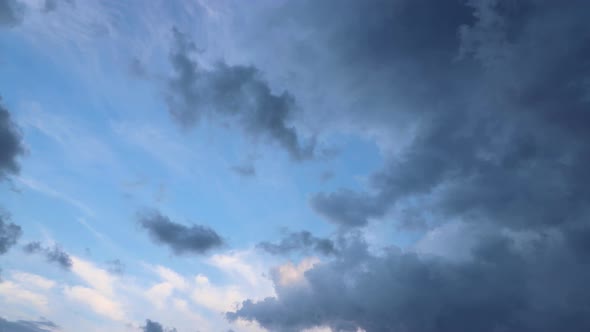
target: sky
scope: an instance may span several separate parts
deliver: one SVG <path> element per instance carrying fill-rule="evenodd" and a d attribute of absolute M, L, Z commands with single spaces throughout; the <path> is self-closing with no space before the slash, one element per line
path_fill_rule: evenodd
<path fill-rule="evenodd" d="M 252 0 L 0 0 L 0 332 L 248 332 L 252 331 L 307 332 L 538 332 L 590 330 L 590 87 L 590 2 L 583 0 Z"/>

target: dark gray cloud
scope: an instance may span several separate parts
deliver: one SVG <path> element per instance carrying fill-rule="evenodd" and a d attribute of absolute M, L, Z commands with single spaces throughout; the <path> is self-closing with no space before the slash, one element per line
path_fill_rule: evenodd
<path fill-rule="evenodd" d="M 23 15 L 24 10 L 24 6 L 20 1 L 16 0 L 0 0 L 0 27 L 5 26 L 10 27 L 15 26 L 21 23 Z"/>
<path fill-rule="evenodd" d="M 337 331 L 356 331 L 359 326 L 367 331 L 584 331 L 590 329 L 590 294 L 586 285 L 588 275 L 590 200 L 590 107 L 590 4 L 586 1 L 557 2 L 540 0 L 404 1 L 374 1 L 300 1 L 278 6 L 276 20 L 265 21 L 264 27 L 289 35 L 297 26 L 305 31 L 287 39 L 301 51 L 296 56 L 320 77 L 326 89 L 317 88 L 319 94 L 340 96 L 351 104 L 336 115 L 355 126 L 383 129 L 385 143 L 395 144 L 396 133 L 405 144 L 383 152 L 386 160 L 380 170 L 369 176 L 365 190 L 340 189 L 311 197 L 311 208 L 349 232 L 351 228 L 365 226 L 372 219 L 387 218 L 394 209 L 402 209 L 438 232 L 443 224 L 456 219 L 481 230 L 469 240 L 467 232 L 458 232 L 461 236 L 441 240 L 447 248 L 463 242 L 470 244 L 466 259 L 458 260 L 391 249 L 373 255 L 361 241 L 338 248 L 340 254 L 304 273 L 307 283 L 287 286 L 275 282 L 276 296 L 257 302 L 248 300 L 227 316 L 230 320 L 241 318 L 256 321 L 272 331 L 297 331 L 317 326 L 329 326 Z M 263 36 L 282 46 L 280 39 L 269 37 L 259 30 Z M 404 127 L 412 128 L 409 135 L 402 137 Z"/>
<path fill-rule="evenodd" d="M 589 304 L 590 293 L 585 285 L 590 273 L 586 260 L 573 259 L 572 250 L 560 236 L 546 235 L 523 241 L 495 232 L 483 232 L 470 252 L 471 259 L 455 261 L 433 256 L 421 256 L 392 249 L 378 256 L 369 253 L 366 244 L 357 241 L 350 243 L 334 261 L 318 264 L 304 274 L 308 285 L 282 285 L 275 281 L 276 296 L 256 302 L 250 300 L 244 301 L 237 311 L 228 313 L 229 320 L 240 318 L 256 321 L 271 331 L 299 331 L 317 326 L 328 326 L 337 331 L 356 331 L 360 327 L 369 332 L 380 331 L 416 331 L 420 332 L 471 331 L 585 331 L 590 327 Z"/>
<path fill-rule="evenodd" d="M 430 198 L 429 208 L 445 216 L 497 221 L 509 226 L 519 228 L 580 221 L 587 215 L 590 190 L 580 184 L 590 179 L 585 171 L 590 165 L 588 137 L 590 133 L 588 62 L 590 33 L 587 12 L 588 2 L 574 1 L 563 7 L 544 1 L 482 1 L 470 1 L 462 6 L 470 15 L 452 15 L 447 12 L 452 6 L 442 11 L 439 18 L 428 24 L 414 26 L 415 22 L 390 22 L 383 18 L 384 28 L 389 24 L 405 33 L 399 44 L 394 34 L 384 34 L 382 42 L 373 44 L 387 54 L 391 51 L 395 58 L 412 59 L 412 65 L 403 68 L 422 80 L 408 82 L 401 99 L 405 106 L 396 113 L 405 113 L 416 128 L 410 145 L 401 152 L 389 157 L 386 166 L 370 177 L 369 186 L 364 192 L 343 189 L 330 193 L 320 193 L 312 198 L 311 207 L 330 221 L 346 226 L 364 226 L 371 218 L 382 218 L 393 208 L 408 199 Z M 408 3 L 401 1 L 403 8 L 424 9 L 424 13 L 417 12 L 418 22 L 432 14 L 420 1 Z M 363 49 L 366 59 L 359 54 L 360 66 L 376 63 L 374 51 Z M 364 28 L 338 27 L 349 33 L 352 41 L 365 35 Z M 387 68 L 397 68 L 398 62 L 383 57 Z M 550 50 L 546 50 L 546 39 L 558 40 Z M 397 13 L 383 9 L 383 17 L 396 17 Z M 399 80 L 394 77 L 385 77 L 393 82 L 392 92 L 399 91 L 395 85 Z M 414 83 L 422 87 L 414 94 Z"/>
<path fill-rule="evenodd" d="M 0 255 L 5 254 L 11 247 L 15 245 L 22 234 L 22 230 L 21 227 L 15 224 L 8 222 L 9 220 L 8 216 L 4 215 L 0 213 Z"/>
<path fill-rule="evenodd" d="M 286 91 L 278 94 L 274 93 L 257 68 L 252 66 L 230 65 L 222 61 L 217 62 L 210 68 L 203 67 L 192 55 L 197 52 L 195 44 L 184 34 L 173 28 L 175 44 L 169 57 L 175 74 L 168 82 L 167 100 L 170 113 L 177 122 L 186 127 L 193 127 L 202 116 L 221 116 L 235 118 L 244 131 L 253 137 L 261 137 L 269 139 L 286 150 L 293 160 L 305 160 L 315 156 L 315 141 L 311 140 L 307 143 L 302 143 L 301 138 L 296 129 L 289 123 L 296 109 L 295 101 L 292 95 Z"/>
<path fill-rule="evenodd" d="M 173 222 L 166 216 L 155 210 L 149 210 L 139 213 L 138 220 L 141 226 L 148 232 L 150 236 L 155 242 L 169 247 L 176 255 L 187 253 L 198 254 L 202 254 L 211 249 L 222 246 L 224 242 L 222 238 L 212 229 L 203 225 L 192 225 L 188 226 Z"/>
<path fill-rule="evenodd" d="M 28 254 L 41 254 L 45 257 L 48 262 L 53 263 L 66 270 L 70 270 L 73 264 L 69 254 L 64 251 L 60 246 L 56 245 L 52 247 L 43 247 L 40 242 L 34 241 L 27 244 L 23 246 L 23 251 Z"/>
<path fill-rule="evenodd" d="M 316 237 L 308 231 L 301 231 L 299 232 L 290 232 L 283 237 L 278 243 L 264 242 L 259 243 L 256 247 L 274 255 L 283 255 L 295 252 L 306 252 L 311 251 L 325 255 L 331 255 L 337 252 L 334 242 L 329 239 Z"/>
<path fill-rule="evenodd" d="M 0 97 L 0 179 L 4 178 L 9 175 L 17 174 L 20 169 L 17 158 L 24 153 L 24 148 L 22 142 L 21 135 L 18 129 L 11 119 L 11 115 L 4 106 Z M 0 13 L 1 9 L 2 4 L 0 4 Z"/>
<path fill-rule="evenodd" d="M 146 324 L 143 328 L 142 326 L 143 332 L 175 332 L 178 331 L 174 328 L 168 329 L 164 329 L 162 325 L 156 321 L 152 321 L 148 319 L 147 321 L 146 319 Z"/>
<path fill-rule="evenodd" d="M 22 320 L 16 321 L 9 321 L 1 317 L 0 318 L 0 331 L 13 332 L 50 332 L 55 331 L 60 328 L 54 323 L 50 321 L 43 319 L 36 321 L 26 321 Z"/>

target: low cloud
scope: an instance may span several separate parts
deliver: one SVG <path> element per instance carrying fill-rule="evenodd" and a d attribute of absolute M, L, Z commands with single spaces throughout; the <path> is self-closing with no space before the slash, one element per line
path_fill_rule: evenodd
<path fill-rule="evenodd" d="M 297 129 L 289 123 L 296 109 L 295 98 L 288 92 L 274 93 L 257 68 L 252 66 L 230 65 L 222 61 L 217 62 L 210 68 L 205 68 L 192 56 L 197 50 L 192 40 L 185 34 L 174 28 L 172 32 L 174 37 L 174 46 L 170 54 L 170 60 L 175 74 L 168 82 L 167 102 L 169 111 L 175 121 L 184 127 L 194 127 L 201 117 L 210 116 L 236 119 L 239 125 L 245 133 L 255 138 L 261 137 L 269 139 L 284 149 L 293 160 L 299 161 L 314 158 L 316 145 L 313 139 L 303 144 Z"/>
<path fill-rule="evenodd" d="M 276 295 L 260 301 L 246 300 L 236 311 L 226 314 L 230 320 L 243 319 L 254 321 L 271 331 L 293 332 L 327 325 L 335 331 L 356 331 L 360 328 L 367 331 L 417 331 L 428 332 L 451 331 L 585 331 L 590 323 L 586 300 L 590 295 L 585 283 L 590 274 L 586 259 L 574 259 L 580 249 L 570 246 L 561 233 L 525 238 L 491 230 L 477 232 L 471 248 L 466 248 L 470 253 L 470 259 L 451 260 L 433 255 L 420 255 L 391 248 L 380 255 L 371 254 L 366 243 L 360 239 L 350 240 L 336 260 L 311 265 L 299 277 L 303 281 L 295 283 L 282 282 L 280 278 L 274 278 Z M 460 238 L 471 236 L 466 228 Z M 587 246 L 579 253 L 588 251 Z M 453 242 L 460 239 L 446 239 Z"/>
<path fill-rule="evenodd" d="M 203 225 L 191 225 L 189 226 L 173 222 L 166 216 L 155 210 L 147 210 L 139 213 L 138 218 L 139 223 L 148 233 L 155 242 L 169 247 L 177 255 L 188 253 L 193 254 L 202 254 L 211 249 L 222 246 L 224 243 L 223 239 L 212 229 Z"/>

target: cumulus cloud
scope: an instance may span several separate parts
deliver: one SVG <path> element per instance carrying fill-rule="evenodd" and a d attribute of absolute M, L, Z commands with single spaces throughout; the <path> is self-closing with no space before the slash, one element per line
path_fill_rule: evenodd
<path fill-rule="evenodd" d="M 558 330 L 584 331 L 590 322 L 586 315 L 588 295 L 583 285 L 590 272 L 584 261 L 572 259 L 572 248 L 557 237 L 535 238 L 524 241 L 493 232 L 480 235 L 471 251 L 472 259 L 453 261 L 434 256 L 424 256 L 392 249 L 380 255 L 370 254 L 363 242 L 351 243 L 346 254 L 331 262 L 316 264 L 304 273 L 306 287 L 275 281 L 276 297 L 269 297 L 262 301 L 245 301 L 237 311 L 228 313 L 229 320 L 240 318 L 256 321 L 271 331 L 299 331 L 311 327 L 328 326 L 337 331 L 355 331 L 359 328 L 369 331 L 550 331 Z"/>
<path fill-rule="evenodd" d="M 0 255 L 4 254 L 13 246 L 14 246 L 22 234 L 22 230 L 20 226 L 8 222 L 9 218 L 6 215 L 0 214 Z"/>
<path fill-rule="evenodd" d="M 188 253 L 195 254 L 202 254 L 211 249 L 222 246 L 224 242 L 222 238 L 212 229 L 203 225 L 192 225 L 188 226 L 171 221 L 168 217 L 155 210 L 142 211 L 138 216 L 138 220 L 140 224 L 148 233 L 155 242 L 169 247 L 177 255 Z"/>
<path fill-rule="evenodd" d="M 12 120 L 10 114 L 3 104 L 0 97 L 0 179 L 1 179 L 9 175 L 13 175 L 18 173 L 20 169 L 17 158 L 24 153 L 24 148 L 22 143 L 21 134 Z M 0 4 L 0 13 L 3 13 L 2 6 L 8 6 L 5 1 Z"/>
<path fill-rule="evenodd" d="M 195 45 L 187 35 L 174 28 L 173 33 L 175 45 L 169 57 L 175 74 L 168 82 L 167 102 L 170 114 L 180 124 L 185 127 L 193 127 L 202 116 L 218 116 L 235 118 L 246 133 L 253 137 L 263 136 L 286 150 L 293 160 L 304 160 L 314 157 L 315 149 L 315 142 L 302 143 L 300 135 L 294 126 L 288 124 L 296 109 L 295 99 L 289 92 L 275 93 L 264 79 L 258 69 L 252 66 L 230 65 L 222 61 L 217 62 L 210 68 L 204 67 L 192 56 L 197 50 Z"/>
<path fill-rule="evenodd" d="M 9 321 L 5 319 L 0 317 L 0 331 L 21 332 L 47 332 L 58 331 L 59 327 L 54 323 L 50 321 L 43 319 L 36 321 L 27 321 L 23 320 L 15 321 Z"/>
<path fill-rule="evenodd" d="M 316 237 L 310 231 L 301 231 L 299 232 L 290 232 L 283 237 L 279 242 L 275 243 L 265 241 L 258 244 L 257 247 L 273 255 L 283 255 L 295 252 L 301 252 L 312 251 L 320 254 L 327 255 L 335 254 L 337 251 L 333 241 L 329 239 Z"/>
<path fill-rule="evenodd" d="M 64 251 L 60 246 L 56 245 L 49 247 L 43 247 L 40 242 L 34 241 L 27 244 L 23 246 L 23 251 L 28 254 L 43 254 L 48 262 L 53 263 L 66 270 L 70 270 L 72 267 L 72 260 L 69 254 Z"/>

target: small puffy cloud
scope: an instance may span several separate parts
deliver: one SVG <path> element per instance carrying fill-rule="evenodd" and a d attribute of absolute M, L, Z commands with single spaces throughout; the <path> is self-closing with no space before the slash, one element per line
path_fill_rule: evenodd
<path fill-rule="evenodd" d="M 138 215 L 139 224 L 144 228 L 155 242 L 169 247 L 177 255 L 188 253 L 193 254 L 202 254 L 211 249 L 219 247 L 223 245 L 223 239 L 212 229 L 203 225 L 192 225 L 188 226 L 171 221 L 168 217 L 155 210 L 144 211 Z"/>

